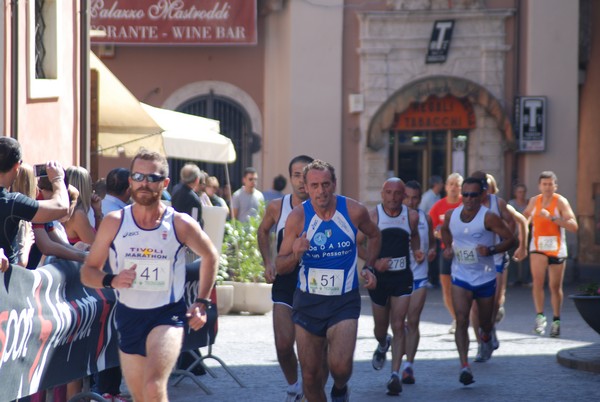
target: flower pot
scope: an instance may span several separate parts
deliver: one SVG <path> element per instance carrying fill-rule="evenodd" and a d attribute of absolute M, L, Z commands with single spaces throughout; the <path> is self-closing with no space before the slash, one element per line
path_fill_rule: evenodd
<path fill-rule="evenodd" d="M 599 334 L 600 334 L 600 296 L 574 295 L 568 296 L 573 300 L 577 309 L 581 316 L 587 324 Z"/>
<path fill-rule="evenodd" d="M 233 282 L 234 290 L 234 300 L 231 312 L 247 312 L 253 314 L 265 314 L 272 310 L 271 289 L 272 285 L 264 283 L 251 283 Z"/>
<path fill-rule="evenodd" d="M 234 302 L 234 286 L 229 284 L 220 284 L 216 286 L 217 300 L 217 307 L 219 315 L 223 315 L 228 314 L 231 310 L 233 306 Z"/>

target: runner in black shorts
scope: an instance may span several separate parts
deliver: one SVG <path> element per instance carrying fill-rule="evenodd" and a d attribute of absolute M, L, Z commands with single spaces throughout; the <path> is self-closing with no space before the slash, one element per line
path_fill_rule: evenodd
<path fill-rule="evenodd" d="M 402 390 L 399 374 L 405 339 L 405 321 L 409 306 L 410 298 L 413 288 L 413 275 L 410 265 L 410 252 L 412 248 L 416 260 L 420 262 L 424 260 L 424 254 L 420 249 L 420 242 L 418 230 L 419 213 L 402 204 L 405 192 L 405 186 L 400 178 L 390 178 L 384 184 L 381 192 L 382 202 L 373 209 L 370 214 L 372 221 L 377 224 L 382 234 L 382 243 L 381 250 L 375 264 L 377 283 L 376 289 L 368 291 L 372 301 L 373 318 L 375 322 L 374 333 L 379 344 L 373 355 L 372 362 L 374 369 L 378 370 L 382 369 L 385 362 L 387 349 L 392 345 L 392 373 L 387 385 L 388 395 L 398 395 Z M 391 323 L 393 337 L 386 334 Z"/>
<path fill-rule="evenodd" d="M 276 275 L 274 260 L 275 252 L 271 246 L 272 240 L 271 233 L 275 233 L 278 252 L 283 238 L 285 223 L 290 212 L 309 197 L 304 187 L 303 168 L 314 159 L 303 154 L 292 159 L 288 167 L 292 192 L 282 198 L 271 201 L 268 205 L 263 219 L 258 229 L 258 243 L 265 267 L 265 277 L 268 283 L 273 283 L 272 289 L 273 311 L 273 325 L 276 350 L 279 363 L 288 385 L 286 402 L 300 401 L 303 397 L 302 383 L 299 379 L 297 357 L 294 349 L 295 333 L 292 315 L 293 295 L 298 283 L 298 266 L 290 274 Z"/>

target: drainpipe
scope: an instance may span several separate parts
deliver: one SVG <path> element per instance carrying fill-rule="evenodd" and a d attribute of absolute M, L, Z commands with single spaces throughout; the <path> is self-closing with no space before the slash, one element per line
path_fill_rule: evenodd
<path fill-rule="evenodd" d="M 80 130 L 79 128 L 80 135 L 80 165 L 86 168 L 92 175 L 94 181 L 97 179 L 98 171 L 91 171 L 90 160 L 90 128 L 89 97 L 90 91 L 89 68 L 89 54 L 90 50 L 89 31 L 90 23 L 88 9 L 88 0 L 81 0 L 80 5 L 80 62 Z"/>
<path fill-rule="evenodd" d="M 10 102 L 11 106 L 10 119 L 10 130 L 12 138 L 18 139 L 18 107 L 19 73 L 19 56 L 18 47 L 19 43 L 18 39 L 19 35 L 19 15 L 18 11 L 19 5 L 19 0 L 13 0 L 11 3 L 11 87 Z"/>

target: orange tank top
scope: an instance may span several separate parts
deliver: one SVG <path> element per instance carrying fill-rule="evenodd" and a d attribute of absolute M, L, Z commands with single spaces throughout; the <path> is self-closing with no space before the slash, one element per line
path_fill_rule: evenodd
<path fill-rule="evenodd" d="M 552 257 L 563 258 L 567 258 L 567 252 L 565 238 L 565 230 L 549 219 L 544 218 L 539 215 L 539 211 L 543 208 L 542 203 L 542 196 L 540 195 L 536 200 L 535 207 L 532 216 L 532 238 L 530 246 L 530 251 L 539 252 Z M 560 214 L 558 208 L 558 204 L 559 194 L 554 194 L 549 204 L 545 209 L 549 212 L 551 217 L 559 218 Z"/>

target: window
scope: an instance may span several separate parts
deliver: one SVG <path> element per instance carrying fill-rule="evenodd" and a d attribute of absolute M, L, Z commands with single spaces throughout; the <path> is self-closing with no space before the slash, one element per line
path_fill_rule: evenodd
<path fill-rule="evenodd" d="M 29 32 L 28 41 L 28 86 L 30 98 L 41 98 L 58 97 L 59 93 L 60 49 L 60 30 L 61 24 L 59 10 L 61 10 L 61 0 L 36 0 L 28 2 L 28 28 Z"/>

